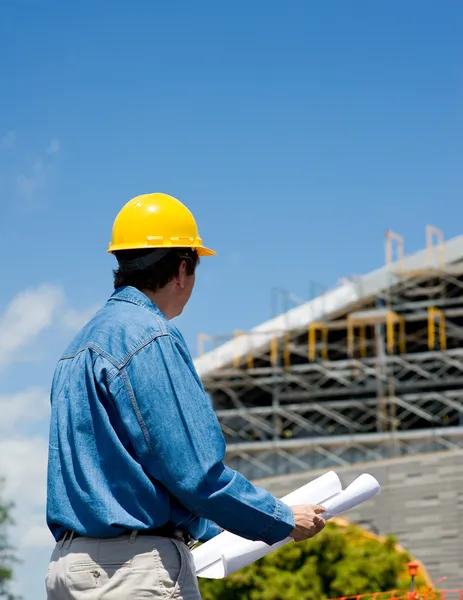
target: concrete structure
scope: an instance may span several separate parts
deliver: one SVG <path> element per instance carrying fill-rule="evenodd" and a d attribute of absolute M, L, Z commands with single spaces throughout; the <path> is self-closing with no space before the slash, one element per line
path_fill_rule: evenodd
<path fill-rule="evenodd" d="M 335 469 L 345 487 L 363 472 L 369 472 L 382 483 L 382 493 L 377 497 L 345 515 L 349 520 L 381 535 L 392 534 L 396 536 L 399 543 L 424 564 L 433 580 L 446 577 L 438 586 L 443 589 L 463 589 L 463 451 L 449 451 L 353 465 Z M 279 498 L 325 472 L 321 470 L 308 473 L 283 476 L 260 480 L 255 483 L 269 490 Z"/>

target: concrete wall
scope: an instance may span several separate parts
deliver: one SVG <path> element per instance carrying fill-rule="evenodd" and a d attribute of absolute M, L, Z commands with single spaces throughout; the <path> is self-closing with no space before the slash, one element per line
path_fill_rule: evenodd
<path fill-rule="evenodd" d="M 383 535 L 389 533 L 396 535 L 400 544 L 406 548 L 418 559 L 422 561 L 434 581 L 443 576 L 447 579 L 439 584 L 440 589 L 463 589 L 463 451 L 449 451 L 380 461 L 335 469 L 345 487 L 362 472 L 369 472 L 377 478 L 383 488 L 381 494 L 358 509 L 348 512 L 345 517 Z M 310 473 L 290 475 L 266 479 L 254 482 L 280 497 L 320 475 L 324 471 L 311 471 Z"/>

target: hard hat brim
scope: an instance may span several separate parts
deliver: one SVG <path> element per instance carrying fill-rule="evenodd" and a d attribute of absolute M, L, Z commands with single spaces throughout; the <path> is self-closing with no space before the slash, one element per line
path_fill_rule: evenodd
<path fill-rule="evenodd" d="M 133 244 L 110 244 L 109 248 L 107 249 L 107 253 L 111 254 L 117 251 L 130 250 L 146 250 L 158 248 L 155 246 L 146 245 L 142 246 L 137 246 Z M 216 251 L 203 246 L 184 246 L 186 248 L 190 248 L 196 250 L 199 256 L 212 256 L 216 255 Z M 172 246 L 171 249 L 177 248 L 181 248 L 182 246 Z M 159 248 L 165 248 L 165 246 L 159 246 Z"/>
<path fill-rule="evenodd" d="M 195 248 L 198 253 L 199 256 L 212 256 L 216 255 L 216 251 L 213 250 L 205 247 L 197 247 L 199 248 Z"/>

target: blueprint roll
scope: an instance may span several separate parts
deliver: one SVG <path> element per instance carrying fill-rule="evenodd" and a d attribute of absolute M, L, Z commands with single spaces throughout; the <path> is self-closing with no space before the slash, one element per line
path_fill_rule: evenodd
<path fill-rule="evenodd" d="M 249 540 L 228 532 L 224 532 L 192 551 L 197 576 L 215 579 L 219 579 L 231 574 L 290 542 L 294 540 L 289 537 L 271 546 L 263 542 Z M 302 504 L 322 504 L 336 496 L 342 491 L 342 486 L 339 478 L 334 471 L 330 471 L 289 494 L 281 500 L 291 506 Z"/>
<path fill-rule="evenodd" d="M 259 541 L 251 541 L 228 532 L 224 532 L 193 551 L 193 555 L 197 577 L 220 579 L 237 571 L 289 543 L 294 540 L 289 537 L 271 546 Z M 316 504 L 325 506 L 324 518 L 329 519 L 347 511 L 377 495 L 380 491 L 380 486 L 377 480 L 369 474 L 363 474 L 355 480 L 344 490 L 336 473 L 331 471 L 284 497 L 282 501 L 291 506 L 302 504 Z"/>
<path fill-rule="evenodd" d="M 322 516 L 327 520 L 339 515 L 372 498 L 380 492 L 380 484 L 371 474 L 362 474 L 356 479 L 343 491 L 324 504 L 325 510 Z"/>

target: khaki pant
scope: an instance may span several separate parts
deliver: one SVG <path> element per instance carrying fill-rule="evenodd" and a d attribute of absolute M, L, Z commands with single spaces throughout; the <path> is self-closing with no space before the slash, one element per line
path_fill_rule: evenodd
<path fill-rule="evenodd" d="M 132 536 L 120 536 L 112 540 L 77 537 L 57 543 L 52 555 L 46 576 L 47 600 L 125 600 L 152 599 L 201 600 L 191 552 L 185 544 L 177 540 L 152 536 Z"/>

